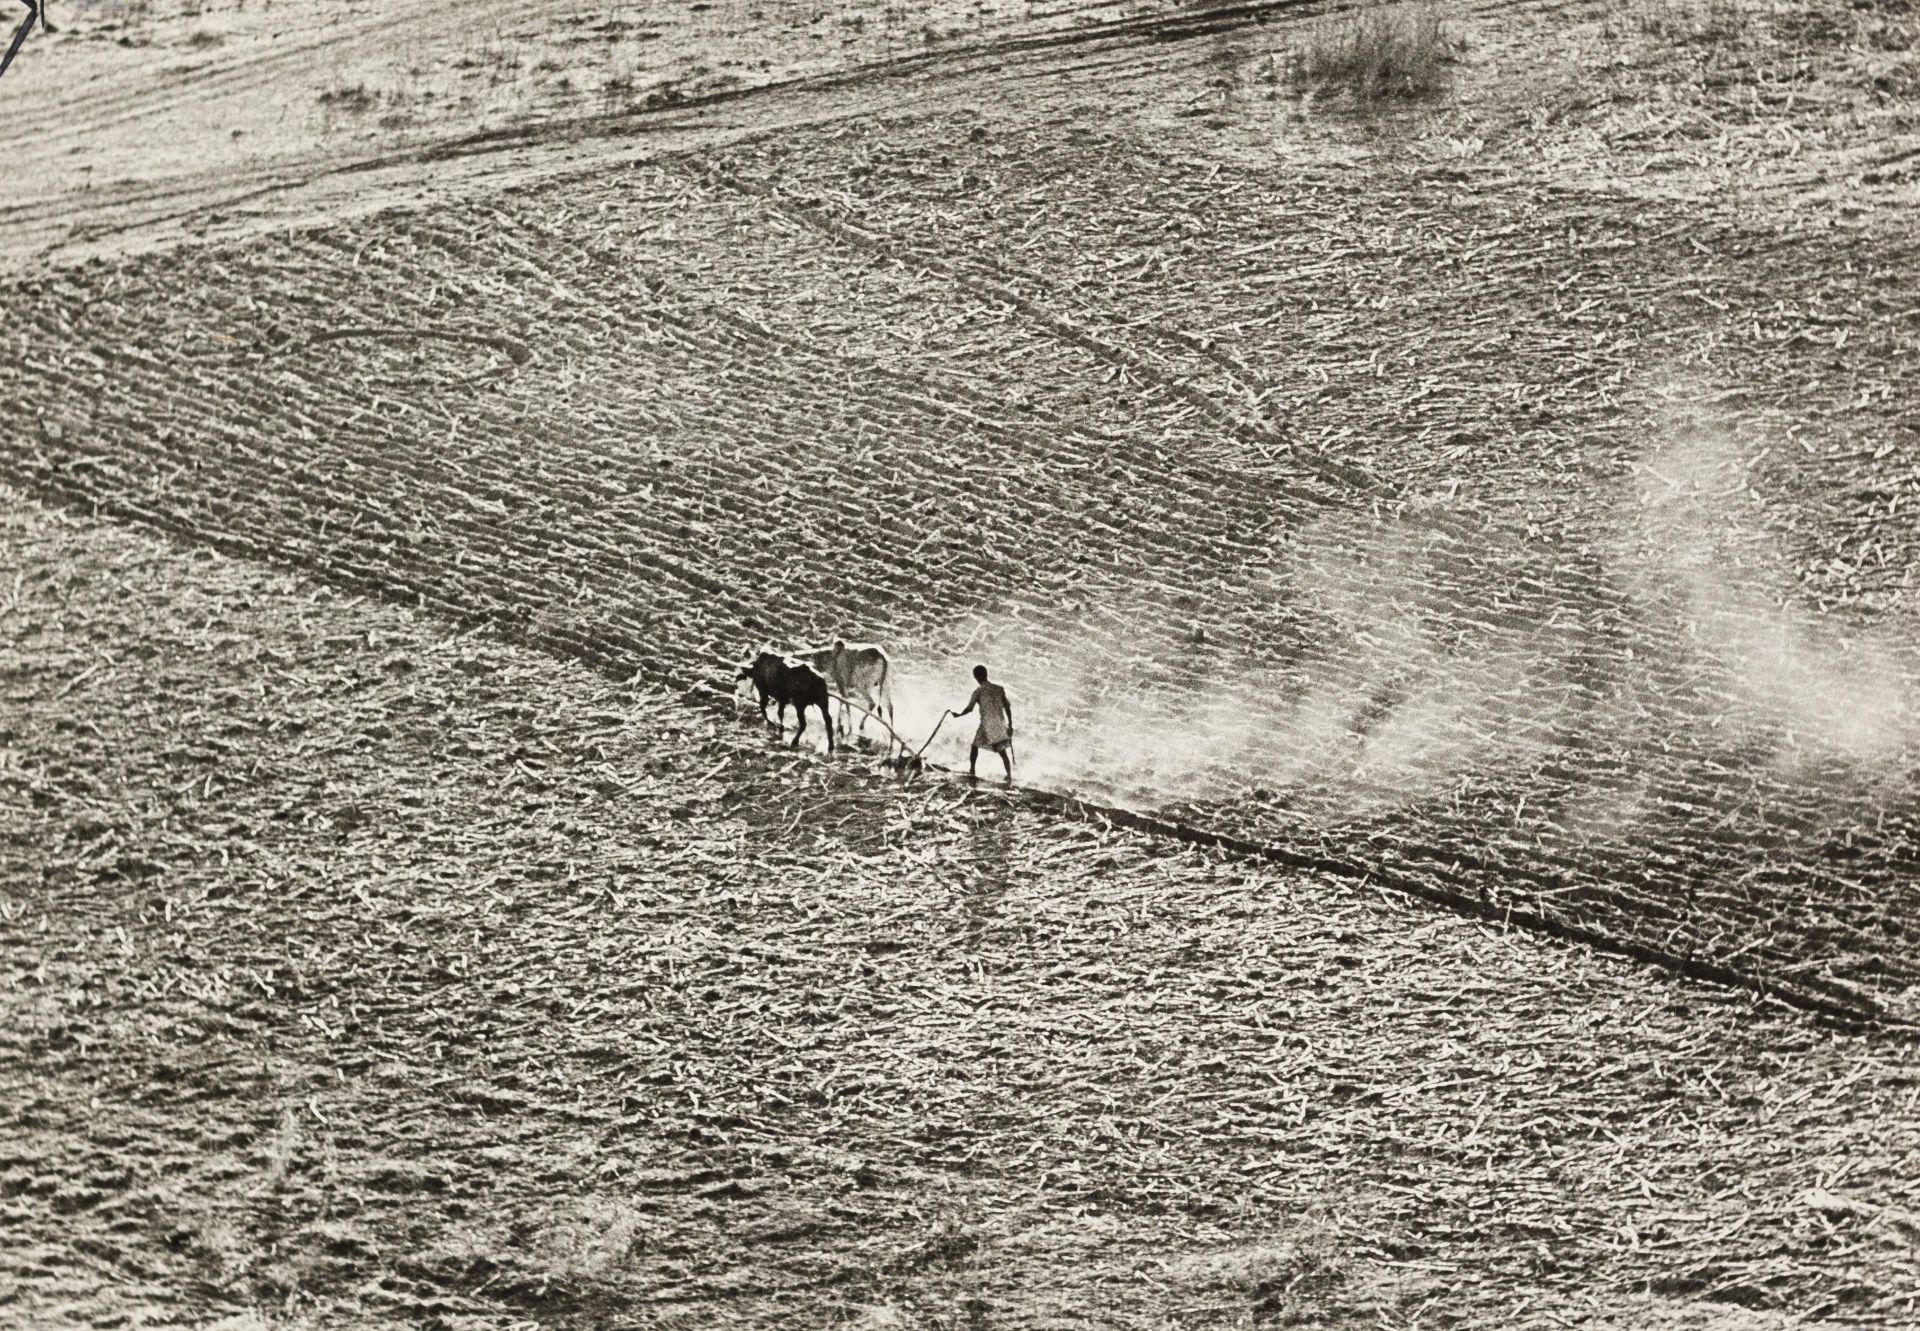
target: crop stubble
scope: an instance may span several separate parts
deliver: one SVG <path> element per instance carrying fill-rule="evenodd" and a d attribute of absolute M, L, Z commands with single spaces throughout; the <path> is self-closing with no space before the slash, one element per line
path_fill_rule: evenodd
<path fill-rule="evenodd" d="M 771 1325 L 864 1315 L 946 1325 L 1207 1325 L 1443 1316 L 1473 1323 L 1699 1325 L 1723 1308 L 1901 1324 L 1915 1306 L 1913 1072 L 1905 1039 L 1835 1030 L 1729 992 L 1429 913 L 1369 890 L 1065 822 L 941 785 L 909 787 L 779 754 L 648 687 L 618 686 L 482 632 L 124 530 L 48 515 L 0 491 L 11 639 L 0 869 L 19 885 L 0 923 L 0 1050 L 10 1071 L 0 1183 L 14 1311 L 40 1323 L 186 1320 L 267 1307 L 296 1325 Z"/>
<path fill-rule="evenodd" d="M 1466 191 L 1443 179 L 1222 170 L 1084 130 L 1009 144 L 954 119 L 840 129 L 617 171 L 447 210 L 68 271 L 6 289 L 23 389 L 7 405 L 6 471 L 35 489 L 497 624 L 587 659 L 694 681 L 759 637 L 808 638 L 858 625 L 950 688 L 965 657 L 988 655 L 1029 706 L 1030 764 L 1053 784 L 1434 882 L 1771 977 L 1866 1011 L 1912 1012 L 1915 814 L 1905 711 L 1850 729 L 1846 708 L 1904 693 L 1914 674 L 1902 599 L 1910 576 L 1911 418 L 1893 387 L 1914 336 L 1893 289 L 1912 254 L 1863 233 L 1847 273 L 1792 262 L 1794 234 L 1643 203 Z M 505 339 L 492 348 L 406 332 Z"/>

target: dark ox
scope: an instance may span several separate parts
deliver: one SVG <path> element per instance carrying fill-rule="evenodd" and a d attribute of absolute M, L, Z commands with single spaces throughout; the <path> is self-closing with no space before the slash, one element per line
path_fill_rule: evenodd
<path fill-rule="evenodd" d="M 784 735 L 784 713 L 788 706 L 795 708 L 798 726 L 792 744 L 797 747 L 806 727 L 807 708 L 818 708 L 826 728 L 828 753 L 833 754 L 835 745 L 834 726 L 830 711 L 827 680 L 807 662 L 788 659 L 769 651 L 761 651 L 753 660 L 740 666 L 734 681 L 749 680 L 759 701 L 761 715 L 764 721 L 769 702 L 776 705 L 775 723 Z"/>

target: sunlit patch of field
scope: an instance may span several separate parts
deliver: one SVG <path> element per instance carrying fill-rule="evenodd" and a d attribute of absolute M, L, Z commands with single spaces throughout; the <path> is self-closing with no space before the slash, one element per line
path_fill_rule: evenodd
<path fill-rule="evenodd" d="M 1753 0 L 1439 7 L 1446 76 L 1416 98 L 1358 95 L 1306 70 L 1313 47 L 1376 13 L 1273 6 L 885 6 L 507 10 L 470 0 L 390 7 L 83 5 L 6 77 L 24 189 L 0 203 L 0 481 L 0 686 L 0 1034 L 4 1277 L 29 1324 L 598 1325 L 1117 1325 L 1907 1325 L 1914 1319 L 1916 911 L 1913 315 L 1911 14 L 1880 6 L 1789 11 Z M 715 704 L 742 649 L 844 636 L 884 640 L 901 666 L 900 727 L 917 743 L 987 664 L 1014 691 L 1026 794 L 893 779 L 866 749 L 793 752 Z M 1548 940 L 1577 931 L 1750 986 L 1712 989 Z M 1838 1026 L 1755 999 L 1758 985 L 1858 1019 Z M 947 723 L 928 756 L 961 764 L 971 723 Z M 1194 849 L 1214 832 L 1276 857 Z"/>
<path fill-rule="evenodd" d="M 29 382 L 0 461 L 40 490 L 513 630 L 592 660 L 698 685 L 758 643 L 877 637 L 902 660 L 902 726 L 918 744 L 985 662 L 1024 700 L 1020 760 L 1030 782 L 1133 805 L 1715 962 L 1866 1012 L 1909 1012 L 1920 973 L 1912 942 L 1914 628 L 1904 605 L 1914 549 L 1901 535 L 1903 417 L 1881 409 L 1915 333 L 1884 293 L 1884 269 L 1788 265 L 1789 241 L 1755 223 L 1688 223 L 1685 208 L 1447 202 L 1418 222 L 1369 220 L 1425 205 L 1390 177 L 1368 194 L 1251 170 L 1212 203 L 1214 168 L 1153 155 L 1091 130 L 1026 148 L 957 117 L 857 128 L 578 177 L 473 210 L 404 215 L 18 284 L 7 293 Z M 1181 222 L 1145 247 L 1126 236 L 1127 199 L 1153 179 Z M 1839 320 L 1852 346 L 1841 371 L 1817 347 Z M 992 249 L 1014 220 L 1028 239 L 1017 266 Z M 929 756 L 957 763 L 967 731 L 951 727 Z M 1794 282 L 1806 309 L 1770 310 Z M 1125 317 L 1154 297 L 1159 321 Z"/>
<path fill-rule="evenodd" d="M 1697 1325 L 1723 1307 L 1896 1322 L 1916 1292 L 1909 1258 L 1919 1170 L 1905 1042 L 1828 1030 L 1740 995 L 1448 917 L 1360 888 L 1114 832 L 938 782 L 915 784 L 774 749 L 752 728 L 413 611 L 101 525 L 55 518 L 0 494 L 9 622 L 0 865 L 11 885 L 0 924 L 4 1274 L 25 1325 L 259 1318 L 258 1325 L 598 1325 L 639 1316 L 666 1325 L 830 1323 L 1048 1325 L 1098 1306 L 1103 1325 L 1393 1324 L 1432 1316 L 1529 1326 L 1631 1311 L 1641 1325 Z"/>

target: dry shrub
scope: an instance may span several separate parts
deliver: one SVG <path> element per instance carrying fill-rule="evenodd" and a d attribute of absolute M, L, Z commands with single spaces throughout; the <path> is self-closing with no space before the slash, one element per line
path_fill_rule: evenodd
<path fill-rule="evenodd" d="M 1313 28 L 1305 50 L 1296 58 L 1300 79 L 1322 89 L 1346 92 L 1357 101 L 1418 100 L 1437 95 L 1445 86 L 1462 45 L 1432 8 L 1424 6 L 1375 8 L 1322 23 Z"/>
<path fill-rule="evenodd" d="M 365 111 L 377 103 L 377 95 L 363 85 L 336 85 L 322 91 L 317 99 L 322 106 L 353 112 Z"/>

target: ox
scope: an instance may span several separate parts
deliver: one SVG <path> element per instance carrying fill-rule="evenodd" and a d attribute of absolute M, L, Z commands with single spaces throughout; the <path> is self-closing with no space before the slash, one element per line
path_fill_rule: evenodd
<path fill-rule="evenodd" d="M 835 740 L 826 679 L 805 660 L 791 660 L 764 649 L 751 661 L 739 666 L 735 679 L 736 686 L 742 680 L 750 680 L 759 701 L 761 717 L 765 720 L 768 702 L 776 704 L 775 723 L 784 735 L 784 712 L 789 705 L 795 708 L 798 726 L 792 744 L 797 747 L 806 727 L 806 710 L 817 706 L 826 727 L 828 754 L 834 753 Z"/>
<path fill-rule="evenodd" d="M 830 647 L 804 649 L 795 653 L 794 658 L 809 663 L 841 698 L 841 725 L 844 732 L 850 723 L 850 703 L 856 702 L 863 710 L 857 733 L 863 733 L 868 713 L 881 717 L 891 736 L 894 717 L 891 693 L 891 663 L 884 649 L 876 644 L 853 644 L 837 639 Z"/>

